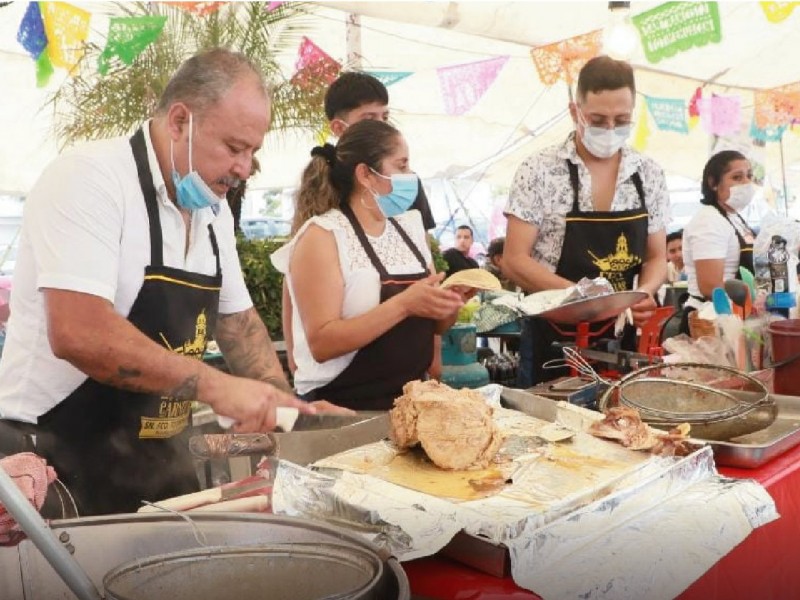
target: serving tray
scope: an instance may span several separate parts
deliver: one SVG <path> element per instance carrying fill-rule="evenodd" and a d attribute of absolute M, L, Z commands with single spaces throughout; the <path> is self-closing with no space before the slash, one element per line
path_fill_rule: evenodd
<path fill-rule="evenodd" d="M 610 294 L 583 299 L 563 304 L 542 312 L 536 316 L 558 323 L 573 325 L 582 322 L 595 322 L 607 320 L 616 317 L 628 308 L 647 298 L 647 293 L 640 291 L 624 291 Z"/>
<path fill-rule="evenodd" d="M 707 441 L 714 451 L 716 465 L 751 469 L 760 467 L 774 458 L 800 444 L 800 397 L 795 396 L 772 394 L 778 408 L 778 413 L 774 422 L 769 426 L 759 431 L 733 438 L 729 441 Z"/>

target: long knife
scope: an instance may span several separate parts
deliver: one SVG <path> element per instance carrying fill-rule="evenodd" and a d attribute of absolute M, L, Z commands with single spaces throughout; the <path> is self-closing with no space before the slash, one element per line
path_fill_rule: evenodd
<path fill-rule="evenodd" d="M 208 434 L 192 436 L 189 442 L 190 451 L 197 457 L 202 459 L 260 455 L 274 456 L 305 466 L 325 457 L 359 446 L 379 441 L 389 434 L 389 418 L 387 412 L 371 418 L 347 416 L 323 415 L 300 415 L 310 417 L 315 425 L 347 422 L 359 418 L 359 422 L 349 424 L 336 428 L 257 434 Z M 300 424 L 300 417 L 295 426 Z"/>
<path fill-rule="evenodd" d="M 350 449 L 382 440 L 389 435 L 389 418 L 388 413 L 384 413 L 379 416 L 336 429 L 330 429 L 303 431 L 296 431 L 274 434 L 278 444 L 277 457 L 303 466 L 307 466 L 321 459 Z"/>

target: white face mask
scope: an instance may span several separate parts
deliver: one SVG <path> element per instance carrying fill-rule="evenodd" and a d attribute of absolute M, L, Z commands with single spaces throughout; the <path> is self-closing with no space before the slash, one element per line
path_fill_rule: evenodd
<path fill-rule="evenodd" d="M 620 150 L 625 143 L 630 134 L 631 129 L 631 125 L 619 126 L 612 129 L 589 126 L 584 120 L 581 112 L 577 111 L 579 116 L 579 120 L 583 127 L 583 133 L 581 137 L 583 144 L 592 155 L 598 158 L 610 158 Z"/>
<path fill-rule="evenodd" d="M 751 182 L 749 183 L 737 185 L 730 188 L 730 195 L 726 203 L 727 206 L 737 212 L 740 212 L 746 208 L 750 204 L 754 197 L 756 192 L 756 186 Z"/>

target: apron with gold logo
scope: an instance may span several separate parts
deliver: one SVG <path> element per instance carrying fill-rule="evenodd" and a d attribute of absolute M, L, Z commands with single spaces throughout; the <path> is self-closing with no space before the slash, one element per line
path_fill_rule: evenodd
<path fill-rule="evenodd" d="M 154 501 L 199 490 L 199 484 L 188 444 L 191 427 L 191 401 L 118 389 L 92 379 L 88 379 L 61 403 L 39 418 L 36 436 L 36 451 L 47 459 L 74 496 L 81 516 L 136 511 L 144 500 Z M 214 329 L 222 280 L 218 247 L 213 228 L 209 224 L 209 233 L 218 271 L 212 276 L 164 266 L 161 226 L 143 132 L 139 130 L 130 140 L 148 213 L 151 245 L 151 264 L 146 267 L 144 282 L 128 316 L 129 321 L 151 339 L 173 352 L 201 360 L 208 336 Z"/>
<path fill-rule="evenodd" d="M 641 204 L 638 208 L 620 211 L 581 211 L 579 207 L 579 179 L 577 166 L 567 159 L 573 198 L 572 209 L 566 214 L 566 228 L 556 274 L 574 282 L 587 278 L 605 277 L 617 291 L 631 290 L 647 251 L 648 219 L 642 182 L 637 171 L 632 174 L 629 181 L 636 189 Z M 565 370 L 545 370 L 541 366 L 549 360 L 563 357 L 561 351 L 552 346 L 553 342 L 575 340 L 558 332 L 545 320 L 534 317 L 523 320 L 520 362 L 519 387 L 527 387 L 566 374 Z M 627 327 L 623 339 L 623 345 L 631 349 L 635 346 L 635 328 Z M 590 331 L 598 333 L 608 329 L 608 322 L 592 324 Z M 558 325 L 565 333 L 574 333 L 575 327 Z"/>

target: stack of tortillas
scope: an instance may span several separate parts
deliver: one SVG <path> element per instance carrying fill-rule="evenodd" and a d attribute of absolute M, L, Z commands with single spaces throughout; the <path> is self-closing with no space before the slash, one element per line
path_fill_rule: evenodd
<path fill-rule="evenodd" d="M 476 268 L 462 270 L 445 279 L 441 286 L 444 288 L 459 286 L 483 290 L 489 290 L 494 291 L 502 289 L 500 281 L 491 273 L 483 269 Z"/>

